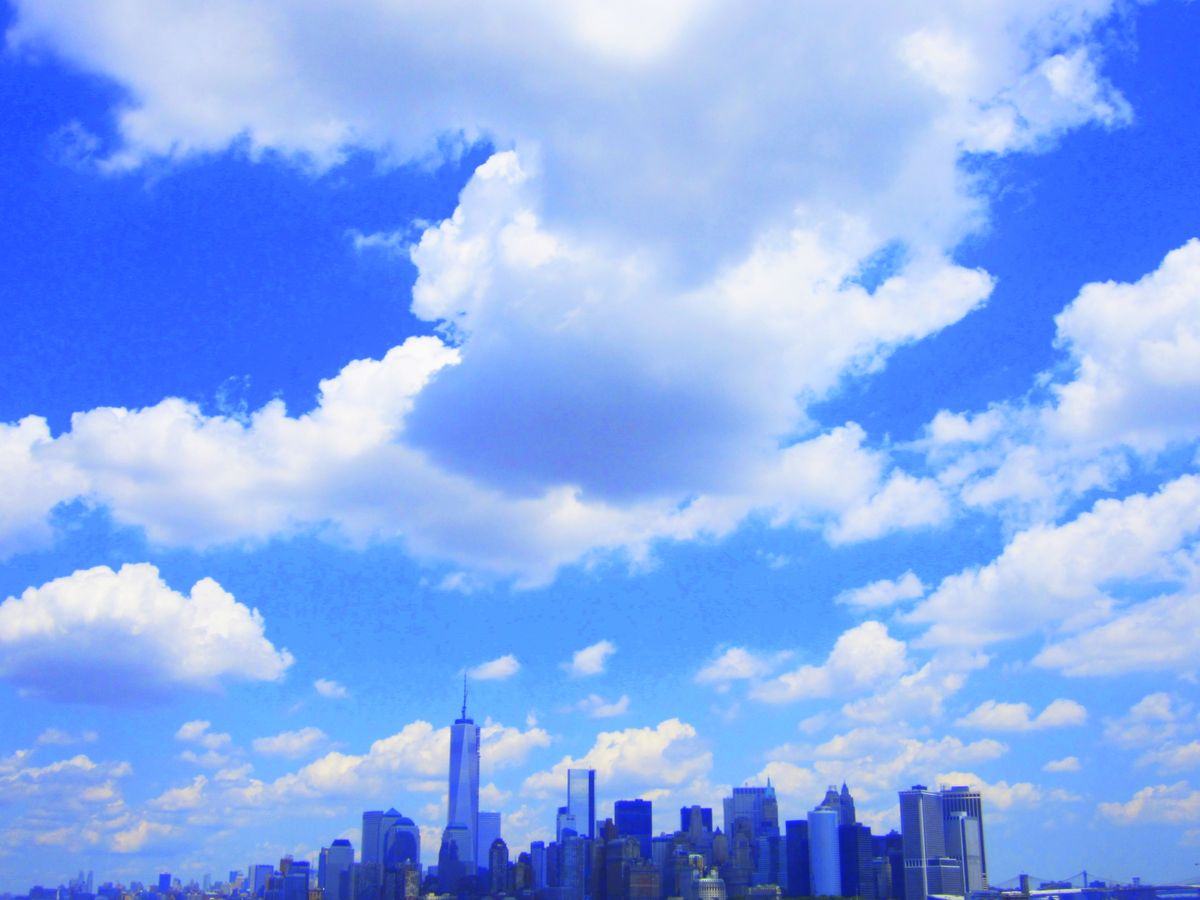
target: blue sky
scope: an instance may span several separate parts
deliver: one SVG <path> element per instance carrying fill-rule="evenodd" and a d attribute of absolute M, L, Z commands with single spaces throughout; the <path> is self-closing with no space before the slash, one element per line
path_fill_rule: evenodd
<path fill-rule="evenodd" d="M 651 797 L 659 830 L 686 804 L 718 805 L 730 786 L 773 779 L 784 817 L 799 817 L 844 778 L 874 828 L 897 826 L 896 791 L 912 783 L 971 782 L 985 791 L 990 875 L 1190 877 L 1200 838 L 1200 733 L 1194 648 L 1200 635 L 1200 179 L 1200 19 L 1191 3 L 1025 0 L 989 6 L 917 2 L 864 19 L 832 3 L 804 11 L 695 3 L 527 3 L 465 15 L 438 7 L 137 4 L 99 12 L 52 1 L 5 6 L 0 88 L 2 262 L 0 436 L 0 891 L 60 881 L 82 867 L 116 879 L 218 873 L 356 837 L 360 810 L 393 805 L 423 825 L 428 855 L 444 822 L 448 733 L 465 669 L 484 734 L 484 808 L 501 809 L 510 845 L 549 836 L 571 763 L 596 767 L 601 813 L 622 797 Z"/>

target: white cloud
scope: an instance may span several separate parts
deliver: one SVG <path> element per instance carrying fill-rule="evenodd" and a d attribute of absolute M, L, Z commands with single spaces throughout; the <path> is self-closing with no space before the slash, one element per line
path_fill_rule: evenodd
<path fill-rule="evenodd" d="M 1057 669 L 1070 676 L 1106 676 L 1138 671 L 1174 670 L 1183 673 L 1195 673 L 1198 667 L 1195 650 L 1200 637 L 1200 594 L 1190 592 L 1185 594 L 1169 595 L 1133 605 L 1117 613 L 1108 621 L 1045 647 L 1033 660 L 1034 665 Z"/>
<path fill-rule="evenodd" d="M 1080 704 L 1074 701 L 1060 698 L 1051 702 L 1034 718 L 1030 704 L 986 700 L 965 716 L 958 719 L 956 724 L 960 726 L 997 731 L 1028 731 L 1059 727 L 1082 725 L 1087 721 L 1087 710 Z"/>
<path fill-rule="evenodd" d="M 863 609 L 875 609 L 889 607 L 906 600 L 916 599 L 922 596 L 926 587 L 911 570 L 894 580 L 882 579 L 852 590 L 844 591 L 835 598 L 835 602 Z"/>
<path fill-rule="evenodd" d="M 1183 703 L 1166 692 L 1155 692 L 1145 696 L 1132 706 L 1125 716 L 1106 719 L 1104 733 L 1105 739 L 1124 747 L 1142 747 L 1166 742 L 1198 724 L 1190 704 Z"/>
<path fill-rule="evenodd" d="M 820 800 L 826 785 L 843 780 L 849 783 L 860 805 L 880 803 L 894 809 L 896 785 L 919 782 L 937 783 L 934 776 L 939 766 L 989 761 L 1002 755 L 1009 749 L 997 740 L 985 739 L 968 743 L 951 736 L 921 740 L 908 735 L 906 728 L 865 727 L 835 735 L 819 745 L 781 746 L 768 753 L 771 759 L 755 777 L 759 783 L 769 777 L 780 795 L 793 805 L 807 809 Z"/>
<path fill-rule="evenodd" d="M 1140 789 L 1126 802 L 1101 802 L 1098 807 L 1099 813 L 1111 821 L 1121 825 L 1129 825 L 1143 823 L 1166 823 L 1173 824 L 1200 822 L 1200 790 L 1192 790 L 1187 782 L 1181 781 L 1171 785 L 1161 784 Z"/>
<path fill-rule="evenodd" d="M 255 752 L 265 755 L 274 755 L 294 758 L 306 755 L 327 742 L 329 737 L 320 729 L 312 726 L 308 726 L 298 730 L 282 732 L 275 736 L 255 738 L 251 743 Z"/>
<path fill-rule="evenodd" d="M 96 741 L 98 736 L 94 730 L 86 730 L 76 735 L 53 727 L 44 730 L 37 738 L 37 745 L 68 745 L 76 743 L 90 743 Z"/>
<path fill-rule="evenodd" d="M 1103 590 L 1111 582 L 1143 578 L 1178 579 L 1192 570 L 1190 558 L 1184 549 L 1200 530 L 1200 477 L 1184 476 L 1163 486 L 1156 494 L 1097 501 L 1091 510 L 1062 525 L 1037 525 L 1017 534 L 993 562 L 947 577 L 905 620 L 930 625 L 922 640 L 923 644 L 975 646 L 1025 635 L 1047 624 L 1077 631 L 1112 618 L 1113 602 Z M 1073 653 L 1061 651 L 1062 664 L 1090 668 Z M 1041 663 L 1050 664 L 1060 653 L 1048 650 Z"/>
<path fill-rule="evenodd" d="M 111 849 L 118 853 L 137 853 L 153 847 L 165 840 L 177 835 L 181 830 L 179 826 L 143 819 L 129 829 L 117 832 L 112 836 Z"/>
<path fill-rule="evenodd" d="M 467 674 L 470 678 L 478 680 L 502 680 L 513 676 L 521 669 L 520 664 L 514 654 L 508 654 L 480 664 L 469 669 Z"/>
<path fill-rule="evenodd" d="M 574 652 L 571 662 L 563 664 L 564 669 L 573 676 L 582 677 L 605 673 L 608 658 L 618 649 L 612 641 L 605 639 Z"/>
<path fill-rule="evenodd" d="M 1019 518 L 1054 517 L 1071 500 L 1094 488 L 1112 488 L 1128 471 L 1128 455 L 1151 457 L 1168 447 L 1198 440 L 1196 396 L 1200 381 L 1200 283 L 1200 240 L 1194 239 L 1167 254 L 1158 268 L 1134 283 L 1088 283 L 1056 318 L 1056 345 L 1065 353 L 1064 365 L 1041 376 L 1052 398 L 1045 403 L 1004 403 L 974 417 L 941 411 L 929 426 L 926 445 L 945 485 L 956 485 L 968 505 L 999 506 Z M 1071 374 L 1065 379 L 1058 373 L 1065 368 Z"/>
<path fill-rule="evenodd" d="M 577 708 L 593 718 L 607 718 L 619 716 L 625 714 L 628 710 L 630 702 L 628 695 L 623 695 L 615 701 L 608 701 L 598 694 L 590 694 L 577 704 Z"/>
<path fill-rule="evenodd" d="M 204 720 L 192 720 L 182 724 L 175 734 L 176 740 L 198 744 L 202 747 L 209 750 L 218 750 L 229 745 L 232 739 L 230 734 L 210 731 L 211 722 Z"/>
<path fill-rule="evenodd" d="M 750 693 L 752 697 L 770 703 L 785 703 L 807 698 L 822 697 L 855 692 L 896 679 L 906 671 L 908 664 L 904 642 L 892 638 L 882 623 L 870 621 L 856 626 L 839 636 L 825 663 L 817 666 L 806 665 L 753 686 Z"/>
<path fill-rule="evenodd" d="M 332 679 L 319 678 L 314 681 L 314 688 L 320 696 L 330 699 L 347 699 L 350 695 L 348 689 L 343 685 Z"/>
<path fill-rule="evenodd" d="M 872 694 L 845 704 L 842 709 L 843 714 L 851 720 L 874 723 L 910 721 L 916 719 L 937 719 L 943 716 L 945 701 L 964 687 L 971 672 L 985 667 L 990 659 L 985 654 L 950 652 L 943 651 L 937 654 L 918 669 L 907 673 L 892 681 L 884 681 Z"/>
<path fill-rule="evenodd" d="M 771 654 L 760 654 L 742 647 L 735 646 L 726 649 L 699 670 L 694 679 L 696 683 L 716 685 L 720 690 L 734 681 L 759 679 L 767 675 L 793 655 L 789 650 Z"/>
<path fill-rule="evenodd" d="M 663 721 L 654 727 L 636 727 L 619 731 L 601 732 L 590 750 L 579 758 L 567 756 L 549 770 L 532 774 L 524 780 L 524 790 L 539 797 L 556 796 L 565 788 L 568 768 L 595 768 L 598 781 L 615 790 L 636 790 L 664 787 L 678 787 L 708 774 L 712 765 L 712 755 L 704 746 L 693 726 L 674 718 Z"/>
<path fill-rule="evenodd" d="M 1081 770 L 1081 764 L 1077 756 L 1068 756 L 1060 759 L 1048 761 L 1043 767 L 1043 771 L 1051 773 L 1055 773 L 1076 772 Z"/>
<path fill-rule="evenodd" d="M 11 597 L 0 604 L 0 647 L 4 648 L 0 674 L 22 687 L 53 699 L 118 704 L 153 698 L 180 688 L 210 688 L 226 680 L 280 680 L 293 660 L 289 652 L 276 649 L 265 636 L 263 619 L 258 611 L 244 606 L 209 577 L 197 582 L 187 596 L 168 588 L 152 564 L 125 564 L 117 573 L 105 566 L 82 570 Z"/>
<path fill-rule="evenodd" d="M 166 811 L 179 811 L 197 809 L 205 800 L 205 789 L 209 780 L 203 775 L 197 775 L 189 785 L 170 789 L 150 801 L 150 806 Z"/>
<path fill-rule="evenodd" d="M 1061 791 L 1047 791 L 1039 786 L 1029 782 L 1010 783 L 1004 780 L 989 783 L 975 774 L 964 772 L 949 772 L 940 774 L 935 780 L 937 784 L 968 785 L 978 789 L 986 804 L 997 810 L 1004 811 L 1015 808 L 1025 808 L 1038 806 L 1047 799 L 1062 800 L 1071 800 L 1076 799 L 1071 795 Z"/>
<path fill-rule="evenodd" d="M 641 560 L 657 541 L 721 536 L 757 512 L 779 527 L 815 528 L 834 544 L 943 523 L 951 510 L 942 483 L 902 472 L 852 424 L 816 435 L 805 409 L 851 378 L 879 371 L 894 350 L 954 324 L 988 297 L 992 278 L 953 263 L 953 248 L 986 219 L 984 194 L 958 164 L 963 152 L 1030 150 L 1085 122 L 1119 125 L 1128 110 L 1100 73 L 1089 30 L 1112 9 L 1111 0 L 1038 0 L 981 11 L 927 2 L 888 5 L 866 22 L 839 4 L 755 11 L 701 2 L 646 9 L 524 0 L 504 11 L 483 7 L 466 22 L 434 4 L 414 11 L 370 4 L 349 21 L 335 3 L 250 8 L 223 0 L 192 10 L 139 2 L 105 15 L 54 2 L 20 4 L 9 38 L 15 53 L 53 53 L 122 87 L 127 103 L 114 113 L 120 138 L 104 164 L 111 169 L 237 147 L 320 170 L 364 147 L 386 164 L 451 152 L 482 135 L 503 148 L 472 177 L 452 218 L 424 229 L 410 252 L 418 270 L 412 309 L 455 342 L 417 337 L 378 360 L 357 360 L 323 383 L 316 411 L 293 418 L 276 401 L 238 422 L 173 398 L 143 410 L 100 409 L 78 414 L 58 439 L 36 417 L 7 428 L 0 445 L 20 476 L 0 491 L 0 541 L 17 547 L 47 539 L 46 513 L 58 502 L 83 497 L 165 545 L 201 546 L 263 539 L 321 525 L 356 540 L 401 538 L 415 555 L 534 585 L 601 553 Z M 882 251 L 899 247 L 893 265 L 868 289 L 861 274 Z M 394 246 L 406 224 L 360 242 Z M 357 65 L 330 70 L 327 60 L 352 56 Z"/>
<path fill-rule="evenodd" d="M 1139 766 L 1154 765 L 1160 772 L 1179 772 L 1200 768 L 1200 740 L 1195 740 L 1185 744 L 1170 744 L 1159 749 L 1147 752 L 1136 761 Z"/>

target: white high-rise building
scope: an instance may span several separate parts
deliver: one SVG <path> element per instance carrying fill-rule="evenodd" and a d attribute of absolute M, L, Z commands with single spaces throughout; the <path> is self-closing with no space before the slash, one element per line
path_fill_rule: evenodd
<path fill-rule="evenodd" d="M 494 841 L 501 838 L 501 813 L 497 811 L 479 811 L 478 816 L 478 828 L 477 845 L 478 859 L 481 866 L 486 863 L 490 869 L 490 860 L 488 855 Z"/>
<path fill-rule="evenodd" d="M 456 841 L 458 848 L 458 861 L 467 875 L 474 875 L 480 858 L 478 848 L 479 820 L 479 799 L 480 729 L 466 714 L 466 691 L 464 682 L 464 697 L 461 717 L 452 725 L 449 764 L 449 794 L 447 826 L 460 825 L 468 831 L 468 838 L 464 841 Z"/>

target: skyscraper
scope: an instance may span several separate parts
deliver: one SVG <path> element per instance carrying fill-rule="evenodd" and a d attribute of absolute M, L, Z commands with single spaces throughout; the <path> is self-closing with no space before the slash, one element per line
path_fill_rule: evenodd
<path fill-rule="evenodd" d="M 486 863 L 490 870 L 490 851 L 493 843 L 501 837 L 501 813 L 497 811 L 479 811 L 478 816 L 478 832 L 476 843 L 481 853 L 479 861 L 481 867 Z"/>
<path fill-rule="evenodd" d="M 785 825 L 786 831 L 787 875 L 786 893 L 789 898 L 812 896 L 810 854 L 807 820 L 788 820 Z"/>
<path fill-rule="evenodd" d="M 642 799 L 616 801 L 614 805 L 614 820 L 618 834 L 623 837 L 634 837 L 638 839 L 641 856 L 647 859 L 651 856 L 650 844 L 652 835 L 652 802 Z"/>
<path fill-rule="evenodd" d="M 740 819 L 748 820 L 750 827 L 750 838 L 752 842 L 763 836 L 779 835 L 778 816 L 778 808 L 773 787 L 769 783 L 764 787 L 733 787 L 732 796 L 724 799 L 725 834 L 732 836 L 735 832 L 735 824 Z"/>
<path fill-rule="evenodd" d="M 464 678 L 464 693 L 461 717 L 452 725 L 449 764 L 449 794 L 447 826 L 462 826 L 469 834 L 465 842 L 456 840 L 457 856 L 456 862 L 467 875 L 474 875 L 480 856 L 477 843 L 478 835 L 479 770 L 480 756 L 479 746 L 480 729 L 466 714 L 466 684 Z"/>
<path fill-rule="evenodd" d="M 839 810 L 832 808 L 820 806 L 809 812 L 807 819 L 810 856 L 810 885 L 813 896 L 835 896 L 842 894 L 838 834 L 838 824 Z"/>
<path fill-rule="evenodd" d="M 339 839 L 334 841 L 330 847 L 321 849 L 318 865 L 318 886 L 324 890 L 325 900 L 353 900 L 351 893 L 351 871 L 354 861 L 354 850 L 349 840 Z"/>
<path fill-rule="evenodd" d="M 575 829 L 580 836 L 595 839 L 595 769 L 568 769 L 568 796 L 567 809 L 569 814 L 574 817 Z"/>
<path fill-rule="evenodd" d="M 931 893 L 963 895 L 962 868 L 959 862 L 948 857 L 941 796 L 922 785 L 915 785 L 909 790 L 899 792 L 906 898 L 925 898 Z"/>
<path fill-rule="evenodd" d="M 940 792 L 944 820 L 949 824 L 950 818 L 961 812 L 969 821 L 958 824 L 963 833 L 953 847 L 949 848 L 950 854 L 964 863 L 965 891 L 986 889 L 988 885 L 984 825 L 981 794 L 967 786 L 943 786 Z M 962 847 L 962 853 L 956 853 L 954 848 Z"/>

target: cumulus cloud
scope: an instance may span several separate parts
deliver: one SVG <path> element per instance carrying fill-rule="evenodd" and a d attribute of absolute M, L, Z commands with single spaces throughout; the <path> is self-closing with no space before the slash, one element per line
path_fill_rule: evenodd
<path fill-rule="evenodd" d="M 891 637 L 883 623 L 869 621 L 847 631 L 838 638 L 825 663 L 820 665 L 805 665 L 756 685 L 751 690 L 751 696 L 768 703 L 785 703 L 807 698 L 822 697 L 859 691 L 899 677 L 909 666 L 904 642 Z"/>
<path fill-rule="evenodd" d="M 943 714 L 946 700 L 961 690 L 966 684 L 971 672 L 984 668 L 990 659 L 985 654 L 942 651 L 918 668 L 891 681 L 885 681 L 871 694 L 844 704 L 842 713 L 851 720 L 874 723 L 895 722 L 940 718 Z"/>
<path fill-rule="evenodd" d="M 1195 363 L 1200 343 L 1200 240 L 1194 239 L 1167 254 L 1157 269 L 1133 283 L 1099 282 L 1084 286 L 1076 297 L 1056 318 L 1056 344 L 1064 353 L 1063 365 L 1043 376 L 1050 398 L 1040 403 L 1002 403 L 974 416 L 941 412 L 928 426 L 926 445 L 945 485 L 957 485 L 961 498 L 973 506 L 1000 507 L 1019 517 L 1054 517 L 1065 503 L 1094 488 L 1111 488 L 1128 471 L 1128 456 L 1151 457 L 1167 448 L 1196 441 L 1200 436 L 1196 423 L 1200 370 Z"/>
<path fill-rule="evenodd" d="M 521 666 L 514 654 L 508 654 L 480 664 L 469 669 L 467 673 L 470 678 L 477 680 L 502 680 L 513 676 L 520 670 Z"/>
<path fill-rule="evenodd" d="M 988 782 L 974 774 L 966 772 L 947 772 L 938 775 L 936 780 L 937 784 L 968 785 L 978 790 L 988 806 L 1001 811 L 1017 808 L 1038 806 L 1047 799 L 1068 801 L 1078 799 L 1065 791 L 1058 790 L 1048 790 L 1029 782 L 1010 783 L 1004 780 Z"/>
<path fill-rule="evenodd" d="M 1188 578 L 1192 565 L 1187 551 L 1200 529 L 1200 477 L 1187 475 L 1165 484 L 1157 493 L 1097 501 L 1091 510 L 1064 524 L 1039 524 L 1017 534 L 993 562 L 944 578 L 937 588 L 905 618 L 910 622 L 930 626 L 921 640 L 924 644 L 977 646 L 1026 635 L 1042 626 L 1053 625 L 1076 631 L 1113 619 L 1115 601 L 1103 590 L 1108 583 L 1140 579 L 1175 580 Z M 1050 647 L 1040 659 L 1041 665 L 1057 664 L 1083 672 L 1094 672 L 1096 668 L 1078 658 L 1083 638 L 1058 650 Z M 1147 628 L 1132 603 L 1125 614 L 1128 623 L 1099 630 L 1098 643 L 1121 647 L 1128 634 Z M 1113 662 L 1116 667 L 1136 665 L 1137 655 L 1129 648 Z"/>
<path fill-rule="evenodd" d="M 320 729 L 312 726 L 308 726 L 298 730 L 282 732 L 275 736 L 255 738 L 251 743 L 255 752 L 265 755 L 274 755 L 294 758 L 306 755 L 327 742 L 329 737 Z"/>
<path fill-rule="evenodd" d="M 209 689 L 227 680 L 280 681 L 293 660 L 290 652 L 276 649 L 265 636 L 262 615 L 242 604 L 210 578 L 201 579 L 186 596 L 168 587 L 151 564 L 126 564 L 117 573 L 105 566 L 79 571 L 6 599 L 0 606 L 0 647 L 4 647 L 0 675 L 24 689 L 52 699 L 114 704 L 151 700 L 180 688 Z"/>
<path fill-rule="evenodd" d="M 1048 761 L 1043 767 L 1043 771 L 1051 773 L 1076 772 L 1081 770 L 1081 764 L 1078 758 L 1074 756 L 1068 756 L 1060 759 Z"/>
<path fill-rule="evenodd" d="M 1123 747 L 1143 747 L 1164 743 L 1200 725 L 1200 721 L 1193 714 L 1193 705 L 1181 701 L 1166 692 L 1155 692 L 1145 696 L 1135 703 L 1125 715 L 1106 719 L 1104 729 L 1105 739 Z"/>
<path fill-rule="evenodd" d="M 925 586 L 911 570 L 894 580 L 882 579 L 852 590 L 842 592 L 835 598 L 835 602 L 863 609 L 875 609 L 889 607 L 904 601 L 921 597 L 925 590 Z"/>
<path fill-rule="evenodd" d="M 1162 772 L 1176 772 L 1187 771 L 1200 768 L 1200 740 L 1195 740 L 1185 744 L 1170 744 L 1156 750 L 1150 751 L 1142 755 L 1137 761 L 1138 766 L 1153 766 Z"/>
<path fill-rule="evenodd" d="M 332 679 L 319 678 L 314 681 L 314 688 L 319 695 L 328 699 L 347 699 L 350 695 L 348 689 L 343 685 Z"/>
<path fill-rule="evenodd" d="M 189 785 L 169 789 L 149 802 L 151 807 L 170 812 L 189 810 L 199 807 L 205 801 L 205 789 L 209 780 L 203 775 L 197 775 Z"/>
<path fill-rule="evenodd" d="M 989 700 L 983 702 L 968 714 L 958 719 L 956 724 L 960 726 L 997 731 L 1028 731 L 1085 724 L 1088 710 L 1079 703 L 1066 699 L 1056 699 L 1050 703 L 1036 716 L 1032 716 L 1032 709 L 1028 703 L 1014 703 Z"/>
<path fill-rule="evenodd" d="M 449 752 L 450 732 L 449 727 L 435 728 L 428 722 L 416 721 L 409 724 L 393 735 L 374 741 L 364 753 L 328 752 L 302 767 L 268 782 L 258 779 L 235 781 L 226 787 L 221 797 L 225 809 L 263 809 L 282 802 L 317 804 L 350 798 L 365 800 L 400 788 L 419 791 L 444 789 L 445 767 Z M 488 721 L 481 728 L 481 769 L 488 772 L 522 763 L 533 749 L 550 745 L 550 735 L 536 726 L 525 730 Z M 296 743 L 295 735 L 285 734 L 269 741 L 278 742 L 281 749 Z M 307 729 L 298 733 L 302 743 Z"/>
<path fill-rule="evenodd" d="M 1165 823 L 1172 824 L 1200 822 L 1200 790 L 1193 790 L 1186 781 L 1181 781 L 1170 785 L 1164 784 L 1148 786 L 1137 791 L 1132 798 L 1124 802 L 1101 802 L 1097 809 L 1106 819 L 1121 825 L 1130 825 L 1144 823 Z"/>
<path fill-rule="evenodd" d="M 809 808 L 821 799 L 826 784 L 845 780 L 852 784 L 856 798 L 861 802 L 894 804 L 896 785 L 916 782 L 937 783 L 933 777 L 939 766 L 974 763 L 996 759 L 1007 751 L 1006 745 L 990 738 L 967 743 L 956 737 L 921 739 L 911 737 L 905 729 L 872 726 L 857 728 L 835 735 L 818 745 L 784 745 L 769 752 L 770 761 L 754 776 L 759 783 L 769 777 L 780 795 L 801 808 Z"/>
<path fill-rule="evenodd" d="M 612 641 L 605 639 L 574 652 L 571 661 L 563 664 L 564 669 L 573 676 L 581 677 L 605 673 L 608 658 L 618 649 Z"/>
<path fill-rule="evenodd" d="M 726 649 L 702 667 L 695 676 L 695 682 L 701 684 L 712 684 L 721 689 L 738 680 L 751 680 L 763 677 L 773 671 L 782 663 L 792 656 L 790 650 L 771 654 L 760 654 L 742 647 L 735 646 Z"/>
<path fill-rule="evenodd" d="M 1190 592 L 1160 597 L 1128 607 L 1116 614 L 1108 621 L 1043 648 L 1033 660 L 1034 665 L 1059 670 L 1070 676 L 1104 676 L 1139 671 L 1172 670 L 1187 674 L 1196 673 L 1198 665 L 1194 651 L 1200 636 L 1200 594 Z"/>
<path fill-rule="evenodd" d="M 560 567 L 610 553 L 641 560 L 660 541 L 724 535 L 757 512 L 778 527 L 816 528 L 833 544 L 874 539 L 893 530 L 941 525 L 952 511 L 943 482 L 902 471 L 852 423 L 817 434 L 806 408 L 852 378 L 878 372 L 893 351 L 956 323 L 989 296 L 991 277 L 953 263 L 952 249 L 986 218 L 985 200 L 958 163 L 962 153 L 1030 150 L 1087 121 L 1116 126 L 1128 117 L 1123 99 L 1103 78 L 1090 29 L 1112 9 L 1108 0 L 1044 0 L 968 14 L 931 3 L 895 4 L 864 22 L 837 4 L 809 11 L 680 4 L 650 29 L 646 10 L 607 11 L 526 0 L 504 13 L 485 11 L 465 26 L 437 7 L 403 13 L 374 5 L 349 23 L 334 4 L 256 11 L 223 1 L 198 11 L 136 5 L 105 17 L 56 3 L 20 4 L 9 39 L 16 53 L 54 53 L 125 88 L 128 101 L 116 114 L 119 145 L 94 154 L 110 170 L 237 147 L 320 170 L 365 147 L 385 164 L 450 152 L 483 135 L 502 148 L 472 176 L 451 219 L 415 230 L 413 310 L 447 338 L 414 338 L 377 360 L 357 360 L 323 383 L 317 410 L 294 418 L 275 402 L 236 422 L 172 398 L 145 409 L 82 412 L 58 439 L 35 417 L 5 428 L 0 449 L 22 475 L 0 498 L 0 540 L 20 547 L 47 538 L 46 513 L 57 503 L 80 496 L 164 544 L 213 545 L 330 526 L 353 539 L 402 538 L 414 554 L 530 585 L 548 581 Z M 903 249 L 869 285 L 861 273 L 892 247 Z M 392 248 L 404 227 L 357 240 Z M 351 53 L 357 64 L 331 74 L 325 61 Z M 594 147 L 625 147 L 637 135 L 637 152 L 594 153 Z M 798 64 L 815 77 L 791 77 Z"/>
<path fill-rule="evenodd" d="M 618 731 L 600 732 L 591 750 L 577 758 L 567 756 L 548 770 L 532 774 L 524 780 L 523 790 L 540 797 L 557 796 L 566 784 L 567 770 L 571 768 L 594 768 L 598 779 L 613 789 L 637 791 L 665 787 L 678 787 L 708 774 L 712 765 L 712 755 L 704 746 L 693 726 L 674 718 L 663 721 L 654 727 L 637 727 Z"/>
<path fill-rule="evenodd" d="M 628 695 L 622 695 L 619 699 L 610 702 L 597 694 L 590 694 L 577 704 L 577 708 L 593 718 L 610 718 L 625 714 L 628 710 L 630 702 Z"/>
<path fill-rule="evenodd" d="M 143 819 L 131 827 L 113 834 L 110 846 L 115 853 L 129 854 L 141 852 L 154 847 L 178 835 L 181 830 L 180 826 Z"/>

